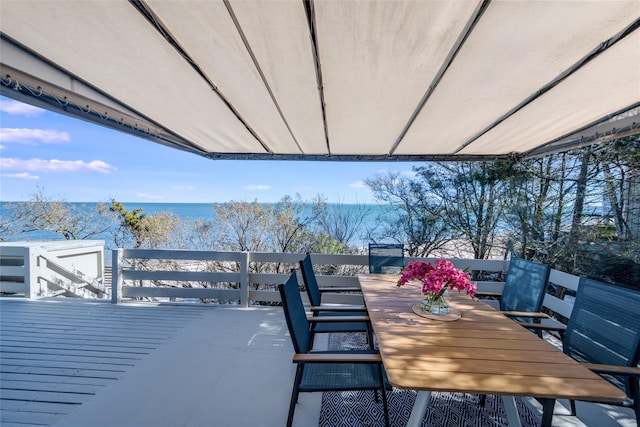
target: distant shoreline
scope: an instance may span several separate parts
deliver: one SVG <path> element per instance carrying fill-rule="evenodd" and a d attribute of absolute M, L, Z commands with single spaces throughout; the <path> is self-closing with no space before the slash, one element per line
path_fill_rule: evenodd
<path fill-rule="evenodd" d="M 226 202 L 189 203 L 155 202 L 121 202 L 126 210 L 130 211 L 141 208 L 143 214 L 151 215 L 163 212 L 170 212 L 184 220 L 204 219 L 212 222 L 216 217 L 215 206 L 233 202 Z M 336 207 L 346 210 L 363 207 L 371 209 L 371 213 L 361 227 L 362 231 L 366 230 L 367 226 L 374 227 L 377 223 L 377 217 L 380 212 L 387 209 L 390 205 L 370 204 L 325 203 L 330 207 Z M 43 231 L 33 231 L 16 235 L 12 241 L 57 240 L 63 240 L 62 236 L 58 233 Z M 79 209 L 93 210 L 99 203 L 108 204 L 108 202 L 63 202 L 66 204 L 74 206 Z M 97 235 L 91 238 L 95 240 L 104 240 L 106 248 L 116 247 L 110 232 L 103 235 Z M 364 240 L 357 236 L 348 243 L 352 246 L 358 248 L 368 247 L 368 240 Z M 25 202 L 13 201 L 0 201 L 0 217 L 4 217 L 7 204 Z M 278 203 L 256 202 L 261 205 L 275 205 Z M 309 207 L 314 203 L 307 203 Z M 251 204 L 255 202 L 245 202 Z M 242 201 L 238 203 L 246 203 Z"/>

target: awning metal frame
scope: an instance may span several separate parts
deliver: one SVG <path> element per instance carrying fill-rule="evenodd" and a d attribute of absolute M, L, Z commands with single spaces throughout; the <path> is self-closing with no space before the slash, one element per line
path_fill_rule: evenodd
<path fill-rule="evenodd" d="M 195 72 L 218 97 L 255 140 L 264 152 L 211 152 L 205 148 L 206 142 L 197 143 L 101 89 L 2 32 L 0 38 L 4 57 L 11 57 L 17 64 L 30 64 L 23 69 L 9 65 L 10 61 L 1 60 L 0 91 L 2 95 L 72 117 L 97 124 L 171 147 L 216 160 L 375 161 L 383 162 L 396 161 L 452 161 L 515 160 L 532 157 L 537 157 L 581 147 L 601 141 L 640 133 L 640 97 L 637 102 L 593 120 L 593 115 L 589 117 L 590 122 L 566 134 L 549 141 L 543 141 L 536 147 L 525 152 L 500 154 L 461 154 L 464 149 L 534 102 L 626 38 L 640 31 L 640 16 L 616 34 L 607 39 L 517 104 L 498 117 L 491 123 L 467 139 L 447 154 L 420 153 L 396 154 L 405 137 L 443 79 L 479 23 L 492 4 L 492 0 L 478 0 L 475 9 L 402 129 L 386 154 L 335 154 L 329 134 L 329 125 L 317 29 L 316 4 L 313 0 L 301 0 L 308 26 L 310 49 L 315 70 L 315 76 L 327 154 L 305 153 L 288 120 L 234 10 L 233 0 L 223 0 L 225 8 L 264 87 L 297 149 L 298 153 L 280 153 L 273 149 L 251 122 L 234 104 L 219 86 L 196 61 L 151 6 L 151 2 L 140 0 L 128 1 Z M 38 75 L 29 73 L 29 65 L 40 71 Z M 65 84 L 59 85 L 52 82 L 59 81 L 63 75 Z M 83 91 L 75 90 L 76 85 L 82 85 Z M 54 74 L 59 80 L 51 79 Z"/>

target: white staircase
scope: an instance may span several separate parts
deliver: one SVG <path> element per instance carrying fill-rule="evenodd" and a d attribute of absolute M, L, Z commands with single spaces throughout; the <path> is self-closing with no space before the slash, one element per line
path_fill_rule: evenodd
<path fill-rule="evenodd" d="M 0 291 L 1 295 L 22 296 L 30 298 L 38 298 L 56 296 L 85 298 L 92 299 L 104 299 L 109 298 L 110 286 L 105 286 L 104 279 L 104 249 L 102 241 L 57 241 L 55 242 L 43 242 L 4 243 L 0 245 Z"/>

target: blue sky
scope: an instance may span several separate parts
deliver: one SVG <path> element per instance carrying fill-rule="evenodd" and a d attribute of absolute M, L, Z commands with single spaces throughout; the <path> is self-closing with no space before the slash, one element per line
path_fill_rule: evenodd
<path fill-rule="evenodd" d="M 299 193 L 305 201 L 322 194 L 329 202 L 356 203 L 375 203 L 370 191 L 362 181 L 379 173 L 394 171 L 409 174 L 416 163 L 394 162 L 340 162 L 212 160 L 166 147 L 149 141 L 21 103 L 5 97 L 0 97 L 0 201 L 28 200 L 40 187 L 48 197 L 59 198 L 67 201 L 92 202 L 114 199 L 123 202 L 205 203 L 234 201 L 276 202 L 284 196 Z"/>

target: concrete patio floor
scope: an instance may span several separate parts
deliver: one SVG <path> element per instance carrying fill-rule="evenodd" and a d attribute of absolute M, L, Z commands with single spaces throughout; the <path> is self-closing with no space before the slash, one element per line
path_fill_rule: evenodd
<path fill-rule="evenodd" d="M 83 300 L 30 301 L 3 298 L 0 307 L 2 318 L 2 352 L 9 351 L 15 344 L 11 335 L 31 336 L 39 330 L 53 336 L 52 329 L 42 325 L 60 325 L 66 337 L 75 336 L 74 341 L 63 346 L 64 338 L 56 338 L 55 348 L 92 349 L 91 344 L 80 342 L 77 336 L 100 337 L 99 322 L 95 320 L 95 314 L 107 323 L 118 317 L 133 330 L 138 324 L 168 322 L 179 326 L 170 336 L 115 376 L 117 380 L 107 381 L 96 388 L 95 396 L 82 397 L 82 405 L 57 405 L 72 408 L 52 411 L 58 415 L 49 417 L 53 425 L 64 427 L 117 427 L 280 426 L 285 424 L 295 368 L 291 361 L 293 350 L 281 308 L 239 308 L 215 306 L 162 306 L 151 303 L 125 304 L 116 306 L 106 303 Z M 317 425 L 320 407 L 321 393 L 303 395 L 296 410 L 297 425 Z M 25 331 L 16 331 L 11 316 L 17 317 L 15 308 L 25 307 L 42 313 L 40 317 L 23 320 Z M 42 360 L 35 369 L 31 361 L 22 362 L 28 367 L 15 368 L 16 361 L 2 358 L 2 371 L 13 367 L 12 372 L 41 372 Z M 10 414 L 2 400 L 3 425 L 18 425 L 27 419 L 24 414 Z M 75 326 L 69 326 L 69 312 L 81 306 L 87 320 L 73 319 Z M 50 357 L 52 367 L 45 373 L 50 377 L 62 364 L 54 361 L 60 351 Z M 0 397 L 6 399 L 13 390 L 2 390 Z M 110 326 L 110 330 L 119 330 L 120 326 Z M 59 400 L 55 399 L 35 397 L 40 400 Z M 43 403 L 47 411 L 52 404 Z M 184 316 L 185 310 L 195 315 Z M 86 367 L 78 366 L 73 368 L 77 371 Z"/>
<path fill-rule="evenodd" d="M 188 427 L 221 426 L 283 426 L 286 421 L 291 388 L 294 377 L 294 367 L 291 361 L 293 350 L 281 308 L 251 309 L 212 307 L 191 322 L 173 339 L 134 368 L 122 379 L 105 390 L 98 398 L 83 405 L 59 423 L 60 427 L 108 427 L 121 426 L 142 427 L 183 426 Z M 296 425 L 317 425 L 321 399 L 321 394 L 306 394 L 296 409 L 296 418 L 304 421 Z"/>
<path fill-rule="evenodd" d="M 61 427 L 174 427 L 226 426 L 235 427 L 285 426 L 295 366 L 291 361 L 293 350 L 281 308 L 240 308 L 225 306 L 177 306 L 148 303 L 113 305 L 94 301 L 82 300 L 32 301 L 5 298 L 0 300 L 2 353 L 14 344 L 12 336 L 20 332 L 15 323 L 19 304 L 43 313 L 42 317 L 23 322 L 25 331 L 48 330 L 41 325 L 53 325 L 62 322 L 64 312 L 82 306 L 85 313 L 91 312 L 108 321 L 105 316 L 120 316 L 124 324 L 133 328 L 149 319 L 149 325 L 162 327 L 164 323 L 178 327 L 114 379 L 97 388 L 95 393 L 65 413 L 56 415 L 49 424 Z M 554 426 L 631 427 L 636 425 L 632 411 L 578 402 L 578 418 L 567 415 L 561 403 L 557 405 Z M 321 398 L 321 393 L 309 394 L 302 394 L 296 409 L 295 426 L 318 426 Z M 98 326 L 92 316 L 93 325 L 85 325 L 80 335 L 91 336 Z M 69 336 L 72 328 L 65 326 L 62 330 L 63 336 Z M 1 362 L 4 373 L 7 360 L 3 356 Z M 3 383 L 1 399 L 8 395 Z M 4 418 L 2 425 L 13 426 L 11 422 Z M 11 412 L 2 407 L 3 417 Z"/>

